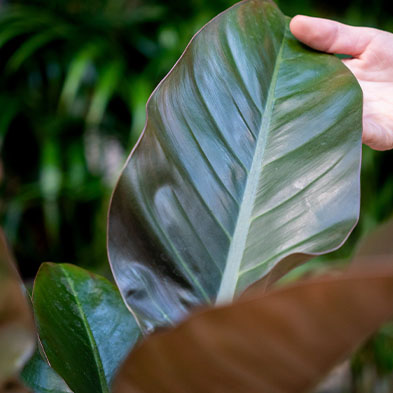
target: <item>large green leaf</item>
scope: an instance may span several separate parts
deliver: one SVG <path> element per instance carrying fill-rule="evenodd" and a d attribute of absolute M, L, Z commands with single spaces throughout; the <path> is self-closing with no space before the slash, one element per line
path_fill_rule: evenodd
<path fill-rule="evenodd" d="M 327 277 L 320 277 L 265 293 L 254 294 L 253 298 L 240 300 L 229 306 L 213 308 L 192 316 L 182 324 L 167 332 L 151 336 L 131 354 L 120 371 L 114 387 L 114 393 L 236 393 L 240 392 L 255 393 L 307 393 L 332 367 L 343 359 L 382 323 L 393 317 L 393 270 L 391 266 L 359 271 L 351 271 Z"/>
<path fill-rule="evenodd" d="M 294 39 L 288 28 L 288 20 L 270 0 L 248 0 L 237 4 L 211 21 L 195 36 L 178 62 L 153 93 L 147 105 L 148 117 L 144 132 L 126 165 L 114 192 L 109 216 L 108 239 L 109 254 L 115 278 L 126 301 L 149 329 L 157 325 L 172 323 L 183 317 L 189 307 L 202 303 L 229 301 L 252 283 L 264 277 L 271 282 L 304 259 L 304 254 L 319 254 L 335 249 L 341 245 L 357 221 L 359 205 L 359 171 L 361 151 L 361 90 L 355 79 L 338 58 L 307 49 Z"/>
<path fill-rule="evenodd" d="M 24 293 L 23 285 L 20 279 L 12 257 L 6 243 L 4 235 L 0 228 L 0 391 L 4 382 L 9 378 L 15 377 L 32 354 L 34 350 L 35 337 L 33 320 L 31 311 Z"/>
<path fill-rule="evenodd" d="M 37 275 L 33 291 L 33 304 L 40 337 L 44 350 L 49 362 L 53 368 L 65 381 L 74 393 L 109 392 L 109 387 L 115 371 L 128 352 L 133 346 L 139 337 L 140 331 L 134 319 L 125 306 L 116 288 L 105 278 L 94 275 L 74 265 L 45 263 L 41 267 Z"/>
<path fill-rule="evenodd" d="M 66 384 L 54 370 L 43 360 L 38 350 L 35 353 L 26 365 L 21 374 L 21 379 L 25 385 L 29 387 L 34 393 L 72 393 Z"/>

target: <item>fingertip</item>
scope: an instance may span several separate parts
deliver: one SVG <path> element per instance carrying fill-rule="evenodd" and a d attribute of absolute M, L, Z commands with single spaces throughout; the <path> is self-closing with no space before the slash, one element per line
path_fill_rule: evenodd
<path fill-rule="evenodd" d="M 316 30 L 317 32 L 316 25 L 316 18 L 311 17 L 303 15 L 297 15 L 291 19 L 289 26 L 291 33 L 300 41 L 308 45 L 312 42 L 315 35 Z"/>
<path fill-rule="evenodd" d="M 299 21 L 299 16 L 301 20 L 301 15 L 295 15 L 291 20 L 289 24 L 289 27 L 292 34 L 296 37 L 296 33 Z"/>
<path fill-rule="evenodd" d="M 309 17 L 302 15 L 299 14 L 299 15 L 294 16 L 291 20 L 289 25 L 290 27 L 291 32 L 294 34 L 297 30 L 303 26 L 306 21 L 307 24 L 307 20 Z"/>
<path fill-rule="evenodd" d="M 350 55 L 355 57 L 361 54 L 365 49 L 370 41 L 371 33 L 371 29 L 360 28 L 347 25 L 331 20 L 322 18 L 312 17 L 301 15 L 296 15 L 290 22 L 290 31 L 298 40 L 314 49 L 325 52 L 332 53 L 337 53 Z"/>
<path fill-rule="evenodd" d="M 290 21 L 290 29 L 293 35 L 301 42 L 317 50 L 324 51 L 328 51 L 334 38 L 338 23 L 331 20 L 301 15 L 297 15 Z"/>

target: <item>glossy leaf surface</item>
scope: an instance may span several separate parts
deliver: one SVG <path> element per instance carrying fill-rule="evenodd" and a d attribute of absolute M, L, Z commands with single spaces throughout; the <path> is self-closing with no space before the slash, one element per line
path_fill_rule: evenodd
<path fill-rule="evenodd" d="M 350 271 L 343 274 L 322 278 L 317 278 L 256 296 L 251 299 L 238 301 L 230 306 L 212 309 L 193 316 L 172 330 L 151 336 L 131 354 L 122 368 L 115 383 L 114 393 L 236 393 L 240 392 L 255 393 L 297 393 L 309 391 L 332 367 L 346 356 L 382 323 L 393 316 L 393 267 L 364 271 Z"/>
<path fill-rule="evenodd" d="M 13 259 L 7 246 L 3 232 L 0 229 L 0 390 L 4 381 L 18 373 L 34 351 L 35 335 L 32 314 L 26 299 L 22 282 L 15 267 Z"/>
<path fill-rule="evenodd" d="M 37 275 L 33 292 L 33 304 L 41 341 L 49 362 L 53 368 L 65 381 L 74 393 L 109 392 L 109 387 L 114 373 L 118 366 L 135 343 L 139 336 L 140 331 L 134 319 L 125 306 L 116 287 L 104 278 L 93 274 L 73 265 L 45 263 L 41 267 Z"/>
<path fill-rule="evenodd" d="M 25 385 L 29 387 L 34 393 L 72 393 L 71 391 L 63 380 L 42 358 L 39 352 L 37 350 L 36 352 L 26 365 L 21 374 L 21 379 Z"/>
<path fill-rule="evenodd" d="M 269 281 L 274 280 L 300 261 L 285 258 L 295 254 L 319 254 L 336 248 L 342 243 L 357 221 L 359 205 L 359 173 L 361 141 L 361 91 L 354 77 L 336 57 L 307 49 L 295 40 L 288 29 L 288 20 L 271 1 L 249 0 L 237 4 L 208 23 L 193 39 L 179 61 L 150 97 L 147 107 L 148 118 L 143 135 L 130 157 L 114 192 L 109 216 L 108 239 L 109 254 L 115 278 L 127 302 L 149 330 L 156 325 L 169 324 L 182 318 L 190 307 L 203 303 L 229 301 L 253 282 L 270 275 Z"/>

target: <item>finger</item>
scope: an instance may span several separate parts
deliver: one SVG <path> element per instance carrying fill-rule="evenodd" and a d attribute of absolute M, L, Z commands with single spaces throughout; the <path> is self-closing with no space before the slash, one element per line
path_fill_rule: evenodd
<path fill-rule="evenodd" d="M 393 149 L 393 130 L 384 126 L 383 122 L 379 122 L 369 118 L 368 116 L 365 116 L 363 120 L 363 127 L 362 142 L 370 147 L 375 150 L 382 151 L 389 150 Z"/>
<path fill-rule="evenodd" d="M 298 40 L 311 47 L 317 50 L 330 53 L 346 54 L 355 57 L 360 56 L 365 50 L 375 34 L 373 29 L 361 27 L 355 27 L 347 25 L 334 21 L 326 19 L 297 15 L 290 21 L 290 29 L 292 33 Z"/>

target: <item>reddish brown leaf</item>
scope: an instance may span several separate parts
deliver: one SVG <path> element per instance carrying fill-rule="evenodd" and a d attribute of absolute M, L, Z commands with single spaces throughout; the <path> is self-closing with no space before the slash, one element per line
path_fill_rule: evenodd
<path fill-rule="evenodd" d="M 130 355 L 119 374 L 114 387 L 114 393 L 265 393 L 299 393 L 311 388 L 336 364 L 344 358 L 382 323 L 393 315 L 393 267 L 381 266 L 372 270 L 353 270 L 334 276 L 318 278 L 275 290 L 250 299 L 238 301 L 232 305 L 208 310 L 193 316 L 173 330 L 151 336 Z"/>

